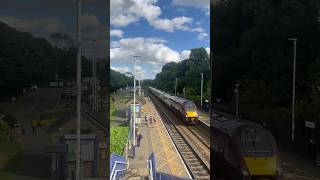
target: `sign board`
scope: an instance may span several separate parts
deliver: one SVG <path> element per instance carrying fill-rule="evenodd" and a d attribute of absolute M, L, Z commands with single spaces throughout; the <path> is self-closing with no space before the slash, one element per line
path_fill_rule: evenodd
<path fill-rule="evenodd" d="M 140 104 L 136 104 L 136 108 L 135 109 L 136 113 L 140 112 Z M 130 104 L 131 112 L 132 114 L 133 112 L 134 106 L 132 105 L 134 104 Z"/>
<path fill-rule="evenodd" d="M 80 146 L 81 150 L 81 160 L 84 161 L 94 161 L 95 159 L 95 142 L 96 136 L 94 135 L 81 135 L 81 141 Z M 71 135 L 69 134 L 70 135 L 65 135 L 65 141 L 68 146 L 68 160 L 71 161 L 75 161 L 76 159 L 76 135 L 72 134 Z"/>
<path fill-rule="evenodd" d="M 58 82 L 51 82 L 50 81 L 49 86 L 54 87 L 58 86 Z"/>
<path fill-rule="evenodd" d="M 305 121 L 305 127 L 311 128 L 314 129 L 315 127 L 315 123 L 310 121 Z"/>
<path fill-rule="evenodd" d="M 81 160 L 84 161 L 94 161 L 94 141 L 92 140 L 81 140 Z M 68 146 L 68 160 L 71 161 L 75 161 L 76 159 L 76 140 L 67 140 L 66 143 Z"/>

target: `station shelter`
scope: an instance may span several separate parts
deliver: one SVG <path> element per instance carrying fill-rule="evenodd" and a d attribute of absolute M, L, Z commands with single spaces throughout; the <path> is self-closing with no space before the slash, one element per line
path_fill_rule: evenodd
<path fill-rule="evenodd" d="M 145 101 L 142 97 L 136 96 L 136 98 L 135 105 L 136 103 L 135 113 L 136 117 L 135 126 L 133 126 L 134 104 L 134 100 L 133 99 L 129 100 L 126 104 L 127 109 L 126 112 L 126 118 L 130 125 L 130 128 L 128 136 L 128 146 L 129 144 L 128 151 L 128 156 L 130 157 L 134 157 L 135 153 L 135 147 L 132 145 L 135 140 L 134 137 L 135 129 L 133 128 L 138 126 L 137 125 L 141 122 L 143 114 L 143 107 L 145 103 Z"/>

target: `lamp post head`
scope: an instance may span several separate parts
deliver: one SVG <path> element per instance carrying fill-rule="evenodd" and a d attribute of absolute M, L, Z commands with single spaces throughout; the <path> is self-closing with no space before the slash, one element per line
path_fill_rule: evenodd
<path fill-rule="evenodd" d="M 297 38 L 288 38 L 288 40 L 293 41 L 297 41 Z"/>

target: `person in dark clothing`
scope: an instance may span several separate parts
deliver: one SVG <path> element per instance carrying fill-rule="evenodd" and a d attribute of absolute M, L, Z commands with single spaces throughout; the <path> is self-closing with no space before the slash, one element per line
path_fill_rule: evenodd
<path fill-rule="evenodd" d="M 33 131 L 33 136 L 36 136 L 36 130 L 38 125 L 38 121 L 34 116 L 32 119 L 32 124 L 31 124 Z"/>
<path fill-rule="evenodd" d="M 151 115 L 149 119 L 150 123 L 152 123 L 152 117 Z"/>
<path fill-rule="evenodd" d="M 156 122 L 156 118 L 154 113 L 153 120 L 155 122 Z"/>
<path fill-rule="evenodd" d="M 140 144 L 142 138 L 142 135 L 140 131 L 138 132 L 137 141 L 137 145 L 139 148 Z"/>
<path fill-rule="evenodd" d="M 146 114 L 145 117 L 145 122 L 149 121 L 148 120 L 148 114 Z"/>

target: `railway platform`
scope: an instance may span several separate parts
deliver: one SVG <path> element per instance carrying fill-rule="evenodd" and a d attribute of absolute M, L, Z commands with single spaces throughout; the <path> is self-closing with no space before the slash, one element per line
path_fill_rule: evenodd
<path fill-rule="evenodd" d="M 145 176 L 147 172 L 147 167 L 148 159 L 149 155 L 153 152 L 155 156 L 155 160 L 156 164 L 155 168 L 156 172 L 162 173 L 170 175 L 184 179 L 191 179 L 189 172 L 178 152 L 167 131 L 161 120 L 161 119 L 151 101 L 148 97 L 144 97 L 146 103 L 144 104 L 143 111 L 143 115 L 140 121 L 137 126 L 139 130 L 142 134 L 142 138 L 139 146 L 136 147 L 135 155 L 134 159 L 130 160 L 129 169 L 135 169 L 134 172 L 136 174 L 141 174 L 141 176 Z M 156 121 L 149 122 L 149 116 L 154 116 Z M 145 115 L 148 114 L 148 118 L 145 122 Z"/>
<path fill-rule="evenodd" d="M 145 97 L 146 102 L 144 110 L 150 115 L 155 116 L 156 122 L 149 123 L 151 122 L 147 121 L 150 134 L 153 151 L 155 154 L 157 165 L 157 171 L 177 176 L 182 177 L 186 177 L 190 178 L 190 175 L 176 148 L 171 139 L 159 115 L 156 110 L 151 101 L 148 97 Z"/>
<path fill-rule="evenodd" d="M 203 111 L 199 109 L 198 108 L 199 120 L 203 122 L 207 125 L 210 126 L 210 121 L 209 112 Z"/>

